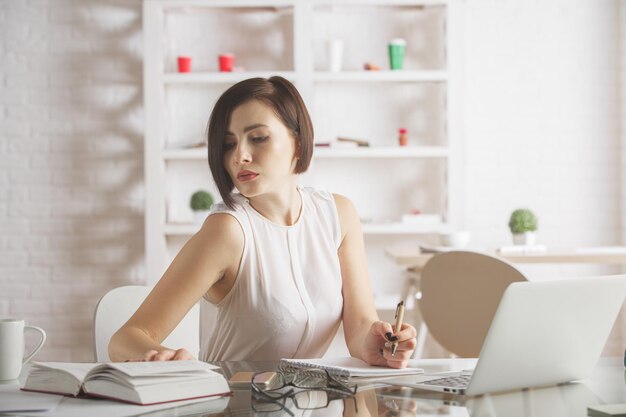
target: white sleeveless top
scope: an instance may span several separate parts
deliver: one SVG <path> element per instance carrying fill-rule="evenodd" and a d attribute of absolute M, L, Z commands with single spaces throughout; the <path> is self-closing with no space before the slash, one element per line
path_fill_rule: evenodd
<path fill-rule="evenodd" d="M 223 203 L 216 205 L 210 214 L 227 213 L 236 218 L 243 228 L 245 239 L 243 253 L 236 281 L 227 295 L 217 305 L 217 323 L 200 356 L 204 361 L 275 360 L 283 358 L 313 358 L 323 356 L 335 335 L 341 320 L 343 307 L 342 284 L 338 254 L 338 249 L 341 242 L 341 230 L 334 198 L 330 193 L 302 187 L 298 187 L 302 200 L 301 214 L 295 224 L 288 226 L 275 224 L 256 211 L 242 194 L 233 194 L 235 206 L 233 211 Z"/>

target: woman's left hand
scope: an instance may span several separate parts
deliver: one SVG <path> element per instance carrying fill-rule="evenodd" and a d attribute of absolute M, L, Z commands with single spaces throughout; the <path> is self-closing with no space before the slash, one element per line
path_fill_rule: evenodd
<path fill-rule="evenodd" d="M 406 368 L 410 359 L 416 346 L 416 337 L 417 333 L 414 327 L 406 323 L 402 324 L 400 331 L 396 331 L 390 323 L 378 321 L 372 324 L 368 333 L 365 339 L 364 354 L 364 359 L 369 365 L 388 366 L 394 368 Z M 391 348 L 391 344 L 394 340 L 399 343 L 394 355 L 392 355 Z"/>

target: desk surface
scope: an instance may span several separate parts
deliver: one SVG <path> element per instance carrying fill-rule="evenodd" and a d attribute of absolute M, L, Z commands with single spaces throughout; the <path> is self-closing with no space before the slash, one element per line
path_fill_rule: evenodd
<path fill-rule="evenodd" d="M 612 248 L 588 248 L 590 249 L 566 250 L 552 250 L 543 252 L 520 254 L 504 254 L 493 251 L 485 251 L 484 253 L 493 255 L 507 260 L 514 263 L 586 263 L 609 264 L 626 264 L 626 249 Z M 396 264 L 411 268 L 422 268 L 425 264 L 434 254 L 432 253 L 421 253 L 419 249 L 411 250 L 386 249 L 386 255 L 392 259 Z"/>
<path fill-rule="evenodd" d="M 587 415 L 586 406 L 610 403 L 626 403 L 626 375 L 622 358 L 602 358 L 589 378 L 579 382 L 543 388 L 530 389 L 499 394 L 465 398 L 392 386 L 380 386 L 358 392 L 355 400 L 333 400 L 327 408 L 305 411 L 296 409 L 291 401 L 287 401 L 287 406 L 294 416 L 360 416 L 377 417 L 438 415 L 484 417 L 531 417 L 575 417 Z M 187 415 L 220 416 L 290 416 L 287 411 L 268 413 L 254 412 L 251 407 L 251 394 L 249 389 L 235 390 L 224 410 L 216 411 L 210 400 L 204 409 L 197 404 L 192 407 L 179 407 L 152 413 L 142 414 L 139 405 L 137 415 L 150 416 L 183 416 Z M 473 367 L 475 359 L 425 359 L 417 362 L 428 372 L 465 369 Z M 240 370 L 251 370 L 256 371 L 273 369 L 277 363 L 245 362 L 225 362 L 221 364 L 227 377 Z M 91 414 L 85 408 L 85 415 Z"/>

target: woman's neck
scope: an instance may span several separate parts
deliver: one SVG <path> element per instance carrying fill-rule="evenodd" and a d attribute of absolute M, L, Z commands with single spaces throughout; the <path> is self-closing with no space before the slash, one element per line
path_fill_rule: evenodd
<path fill-rule="evenodd" d="M 250 205 L 258 212 L 266 218 L 274 223 L 289 226 L 296 223 L 300 215 L 302 208 L 302 200 L 296 183 L 285 191 L 278 193 L 270 193 L 255 197 L 249 199 Z"/>

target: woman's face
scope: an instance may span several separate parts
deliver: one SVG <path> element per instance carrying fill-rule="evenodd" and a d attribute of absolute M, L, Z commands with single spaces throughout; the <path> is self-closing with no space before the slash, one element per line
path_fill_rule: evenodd
<path fill-rule="evenodd" d="M 257 100 L 251 100 L 239 106 L 233 111 L 224 141 L 224 165 L 234 184 L 241 194 L 249 198 L 268 193 L 276 193 L 293 184 L 296 161 L 295 154 L 296 142 L 290 131 L 275 114 L 271 108 Z"/>

